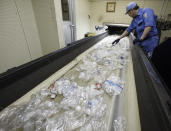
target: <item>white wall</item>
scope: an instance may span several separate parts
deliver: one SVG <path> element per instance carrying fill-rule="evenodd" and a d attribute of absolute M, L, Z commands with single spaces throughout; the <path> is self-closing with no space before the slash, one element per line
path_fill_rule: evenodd
<path fill-rule="evenodd" d="M 148 7 L 153 9 L 155 13 L 155 14 L 159 16 L 161 7 L 163 2 L 163 0 L 153 0 L 149 1 L 145 1 L 144 3 L 144 7 Z M 171 14 L 171 1 L 169 0 L 169 2 L 164 4 L 166 5 L 166 4 L 168 5 L 164 7 L 166 7 L 163 11 L 165 10 L 165 14 L 164 17 L 165 17 L 169 14 Z M 166 1 L 168 0 L 164 0 Z"/>
<path fill-rule="evenodd" d="M 10 68 L 21 65 L 41 56 L 42 56 L 41 48 L 36 27 L 35 20 L 33 13 L 31 2 L 30 0 L 0 0 L 0 73 L 5 71 Z"/>
<path fill-rule="evenodd" d="M 91 22 L 88 16 L 89 14 L 90 16 L 90 6 L 88 0 L 77 0 L 75 1 L 76 17 L 76 32 L 77 40 L 84 38 L 84 34 L 91 31 L 90 26 L 90 22 Z"/>
<path fill-rule="evenodd" d="M 24 31 L 23 33 L 25 34 L 26 42 L 28 43 L 28 47 L 30 52 L 31 58 L 33 60 L 42 56 L 42 51 L 40 43 L 39 35 L 38 32 L 35 18 L 32 6 L 31 0 L 14 0 L 16 1 L 16 5 L 18 9 L 19 14 L 21 22 L 21 26 L 23 26 Z"/>
<path fill-rule="evenodd" d="M 132 1 L 133 0 L 112 0 L 116 2 L 115 12 L 111 12 L 111 13 L 106 12 L 106 3 L 110 1 L 104 0 L 89 0 L 91 1 L 90 4 L 91 16 L 92 26 L 98 25 L 102 25 L 104 22 L 115 23 L 124 23 L 129 24 L 131 22 L 131 18 L 127 15 L 125 15 L 125 8 L 128 3 Z M 134 0 L 141 8 L 146 7 L 152 8 L 155 12 L 155 14 L 159 15 L 160 9 L 162 5 L 163 0 L 141 0 L 143 1 L 138 0 Z M 169 0 L 168 7 L 167 5 L 166 11 L 166 15 L 170 13 L 171 15 L 171 1 Z"/>
<path fill-rule="evenodd" d="M 47 54 L 56 50 L 60 48 L 59 44 L 59 40 L 57 28 L 56 17 L 55 11 L 54 0 L 32 0 L 32 4 L 33 6 L 34 12 L 36 19 L 38 29 L 40 38 L 40 42 L 42 47 L 43 55 Z"/>

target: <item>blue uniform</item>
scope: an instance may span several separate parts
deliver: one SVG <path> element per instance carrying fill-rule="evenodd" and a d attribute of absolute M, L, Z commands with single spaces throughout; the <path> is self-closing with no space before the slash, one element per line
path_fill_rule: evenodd
<path fill-rule="evenodd" d="M 130 25 L 126 30 L 128 31 L 126 32 L 130 32 L 134 29 L 136 29 L 138 39 L 139 38 L 140 38 L 143 33 L 143 32 L 145 28 L 145 27 L 150 26 L 152 27 L 151 30 L 147 36 L 147 38 L 143 41 L 140 43 L 139 44 L 142 48 L 143 46 L 144 51 L 150 55 L 152 55 L 154 49 L 157 45 L 159 39 L 158 36 L 158 32 L 156 26 L 156 18 L 154 14 L 154 11 L 152 9 L 148 8 L 140 8 L 139 10 L 138 8 L 138 13 L 137 15 L 132 21 Z"/>

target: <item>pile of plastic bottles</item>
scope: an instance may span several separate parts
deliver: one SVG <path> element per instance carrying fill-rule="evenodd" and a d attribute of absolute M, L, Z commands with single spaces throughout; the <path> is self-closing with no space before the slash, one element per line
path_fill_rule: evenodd
<path fill-rule="evenodd" d="M 18 106 L 11 107 L 5 110 L 0 116 L 0 130 L 22 130 L 27 131 L 34 130 L 38 131 L 42 130 L 53 131 L 53 130 L 68 131 L 79 129 L 82 131 L 87 131 L 87 129 L 104 131 L 106 124 L 104 121 L 104 116 L 106 112 L 106 105 L 103 101 L 103 97 L 104 91 L 95 89 L 95 86 L 85 87 L 79 87 L 75 82 L 71 82 L 70 80 L 62 78 L 54 83 L 50 88 L 46 89 L 42 89 L 39 94 L 33 95 L 30 101 L 26 104 Z M 51 99 L 52 93 L 56 96 L 60 95 L 63 98 L 58 102 Z"/>
<path fill-rule="evenodd" d="M 122 69 L 126 65 L 128 56 L 128 52 L 127 39 L 123 39 L 119 44 L 114 47 L 110 44 L 114 40 L 112 36 L 111 38 L 107 39 L 102 42 L 97 44 L 95 48 L 87 55 L 83 59 L 76 67 L 72 69 L 74 71 L 78 73 L 73 73 L 73 77 L 67 77 L 67 74 L 62 77 L 58 80 L 53 83 L 49 88 L 43 89 L 37 94 L 33 94 L 29 102 L 22 105 L 12 106 L 5 109 L 0 115 L 0 131 L 12 130 L 37 131 L 70 131 L 74 130 L 87 131 L 105 131 L 107 123 L 105 119 L 107 108 L 106 100 L 105 102 L 103 97 L 107 94 L 111 96 L 120 94 L 124 88 L 124 82 L 111 71 Z M 79 79 L 86 83 L 86 86 L 79 85 Z M 119 128 L 116 120 L 114 125 Z"/>

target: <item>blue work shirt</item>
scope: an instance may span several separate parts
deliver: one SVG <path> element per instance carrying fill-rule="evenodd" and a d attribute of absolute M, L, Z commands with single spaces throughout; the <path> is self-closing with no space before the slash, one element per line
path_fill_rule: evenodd
<path fill-rule="evenodd" d="M 145 40 L 139 44 L 144 48 L 144 50 L 148 51 L 146 52 L 150 51 L 154 51 L 152 50 L 157 46 L 158 40 L 158 36 L 156 36 L 158 33 L 156 26 L 156 16 L 154 15 L 154 11 L 152 9 L 148 8 L 142 8 L 138 9 L 138 12 L 136 17 L 134 18 L 133 19 L 130 25 L 126 30 L 128 31 L 126 32 L 130 32 L 135 29 L 137 33 L 137 37 L 140 38 L 144 31 L 145 27 L 149 26 L 152 27 L 151 30 L 147 36 L 147 40 Z M 155 40 L 153 40 L 153 37 L 155 37 Z"/>

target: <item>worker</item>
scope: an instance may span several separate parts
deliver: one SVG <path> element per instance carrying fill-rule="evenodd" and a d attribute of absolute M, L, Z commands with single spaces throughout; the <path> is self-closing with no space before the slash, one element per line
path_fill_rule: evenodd
<path fill-rule="evenodd" d="M 127 29 L 123 32 L 121 36 L 112 43 L 112 45 L 113 45 L 117 44 L 120 40 L 121 39 L 126 36 L 131 32 L 136 29 L 137 37 L 134 41 L 134 43 L 138 44 L 139 46 L 143 48 L 144 51 L 148 58 L 152 58 L 151 57 L 153 53 L 154 48 L 157 46 L 159 38 L 158 36 L 158 32 L 156 26 L 156 18 L 154 14 L 154 11 L 150 8 L 139 8 L 139 6 L 134 2 L 130 2 L 126 7 L 126 14 L 133 18 L 131 23 Z"/>

